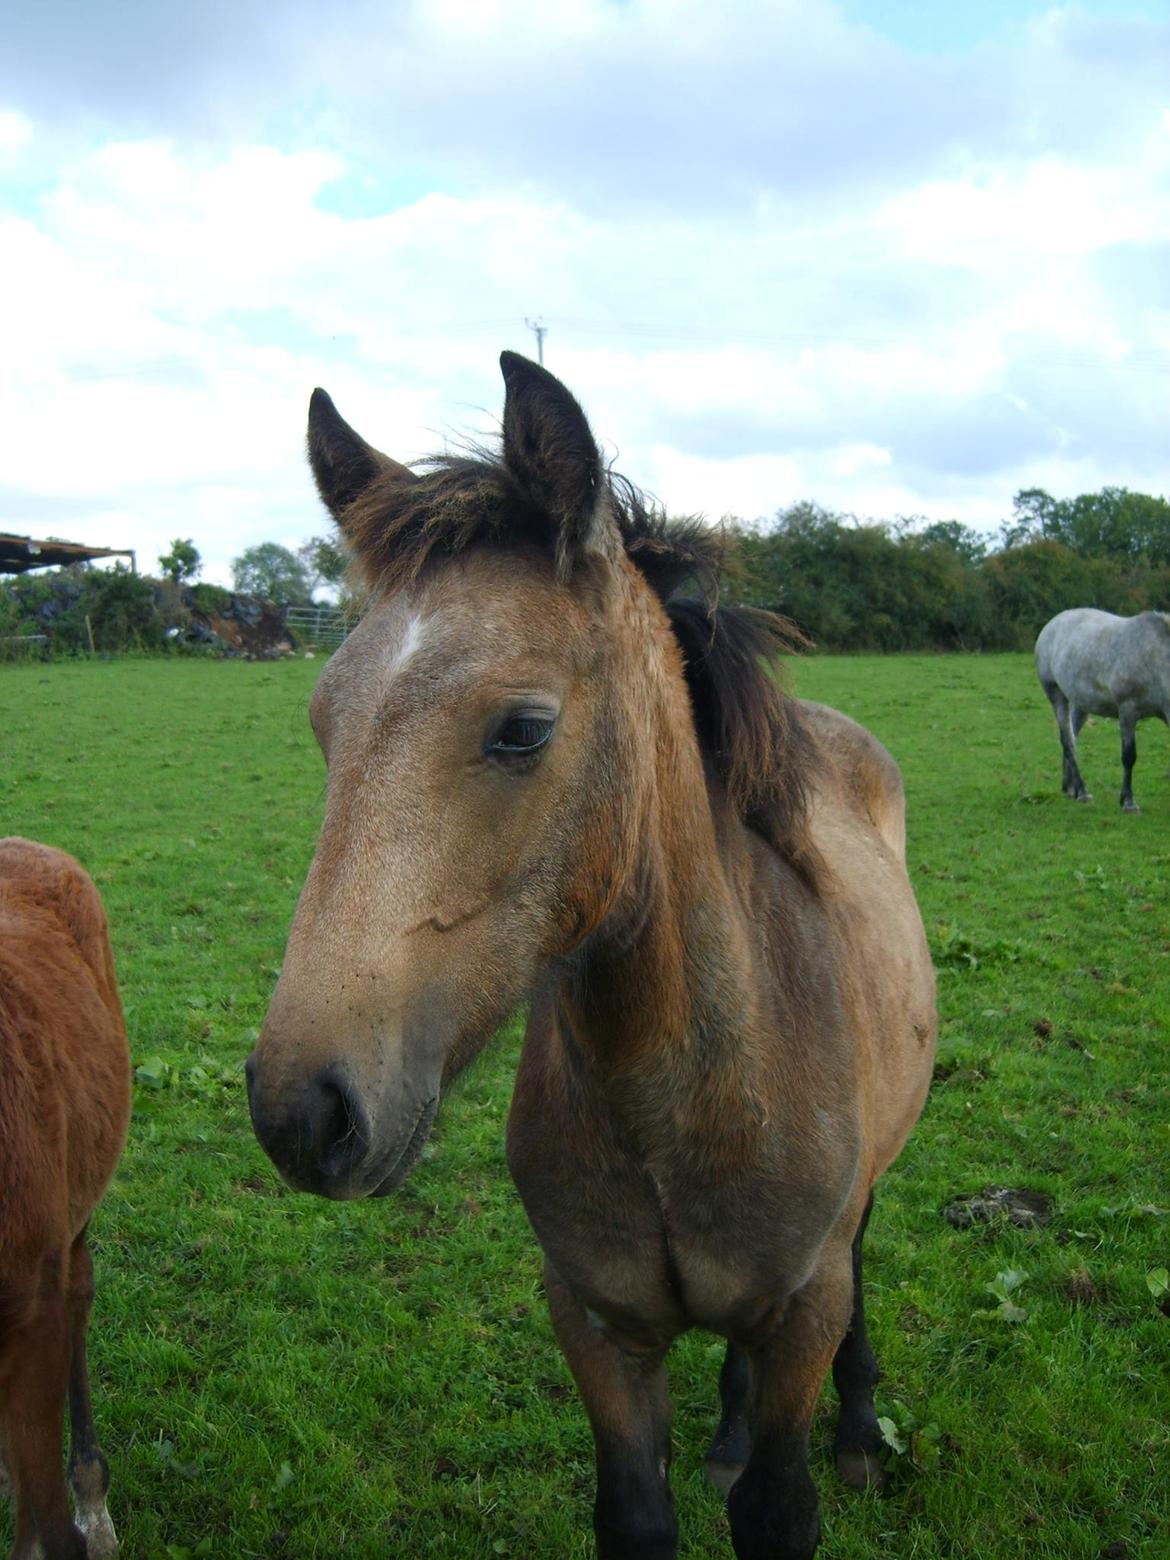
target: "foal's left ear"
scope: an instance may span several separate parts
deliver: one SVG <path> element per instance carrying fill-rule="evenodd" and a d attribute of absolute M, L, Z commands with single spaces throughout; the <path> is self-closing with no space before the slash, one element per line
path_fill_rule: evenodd
<path fill-rule="evenodd" d="M 563 571 L 571 568 L 574 558 L 585 550 L 604 550 L 614 529 L 600 454 L 582 409 L 564 385 L 540 365 L 507 350 L 499 358 L 506 388 L 503 424 L 504 465 L 555 525 L 558 567 Z"/>

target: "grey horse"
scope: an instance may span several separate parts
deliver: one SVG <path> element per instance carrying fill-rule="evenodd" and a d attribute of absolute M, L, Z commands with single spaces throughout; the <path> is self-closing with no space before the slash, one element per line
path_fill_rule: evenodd
<path fill-rule="evenodd" d="M 1157 715 L 1170 725 L 1170 615 L 1151 610 L 1132 617 L 1121 617 L 1089 607 L 1062 611 L 1045 625 L 1036 641 L 1035 657 L 1038 676 L 1056 717 L 1063 751 L 1063 792 L 1081 801 L 1091 801 L 1077 764 L 1076 738 L 1089 713 L 1119 719 L 1122 743 L 1123 782 L 1120 800 L 1125 812 L 1141 811 L 1132 795 L 1132 772 L 1136 757 L 1135 731 L 1138 720 Z"/>

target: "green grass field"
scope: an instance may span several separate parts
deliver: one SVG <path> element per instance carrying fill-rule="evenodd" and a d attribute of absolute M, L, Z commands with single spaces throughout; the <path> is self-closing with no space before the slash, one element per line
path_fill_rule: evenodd
<path fill-rule="evenodd" d="M 543 1310 L 538 1254 L 506 1172 L 502 1142 L 519 1026 L 502 1035 L 447 1102 L 423 1162 L 396 1199 L 334 1205 L 286 1192 L 250 1134 L 241 1067 L 263 1016 L 320 817 L 324 773 L 309 733 L 305 705 L 321 663 L 126 662 L 0 667 L 0 827 L 73 850 L 99 881 L 109 912 L 138 1078 L 129 1147 L 93 1229 L 98 1288 L 91 1347 L 98 1426 L 113 1468 L 110 1505 L 127 1557 L 300 1560 L 330 1556 L 562 1557 L 591 1555 L 591 1438 Z M 1170 745 L 1160 725 L 1139 728 L 1138 817 L 1121 816 L 1118 728 L 1100 721 L 1082 735 L 1082 769 L 1098 801 L 1086 808 L 1060 797 L 1057 734 L 1026 657 L 811 658 L 797 669 L 797 688 L 865 721 L 901 761 L 909 795 L 909 860 L 940 973 L 941 1041 L 936 1083 L 916 1135 L 881 1188 L 867 1246 L 869 1324 L 885 1372 L 878 1403 L 902 1446 L 884 1494 L 846 1493 L 831 1471 L 831 1389 L 816 1419 L 813 1467 L 823 1498 L 825 1559 L 1166 1560 L 1170 1543 L 1170 1318 L 1154 1292 L 1170 1258 L 1170 1091 L 1167 1086 L 1167 977 L 1170 972 Z M 713 1422 L 720 1345 L 696 1333 L 673 1354 L 677 1498 L 684 1556 L 731 1556 L 719 1499 L 699 1473 Z M 955 1197 L 1002 1185 L 1046 1193 L 1054 1206 L 1044 1228 L 952 1227 L 941 1211 Z"/>

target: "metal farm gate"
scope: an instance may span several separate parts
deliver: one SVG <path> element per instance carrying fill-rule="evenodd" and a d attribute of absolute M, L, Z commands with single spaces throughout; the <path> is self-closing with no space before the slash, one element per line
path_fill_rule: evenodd
<path fill-rule="evenodd" d="M 333 605 L 317 606 L 290 606 L 285 612 L 285 625 L 296 637 L 298 641 L 311 643 L 324 648 L 335 649 L 342 643 L 355 625 L 357 619 L 344 613 Z"/>

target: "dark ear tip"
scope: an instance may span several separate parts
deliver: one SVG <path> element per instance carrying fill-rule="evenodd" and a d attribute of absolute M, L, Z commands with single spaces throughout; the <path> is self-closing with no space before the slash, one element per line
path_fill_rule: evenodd
<path fill-rule="evenodd" d="M 313 421 L 331 416 L 336 418 L 338 414 L 331 398 L 324 389 L 317 387 L 312 392 L 309 404 L 309 420 Z"/>
<path fill-rule="evenodd" d="M 505 349 L 500 355 L 500 367 L 506 385 L 511 385 L 523 379 L 530 378 L 549 379 L 553 377 L 538 364 L 518 353 Z"/>

